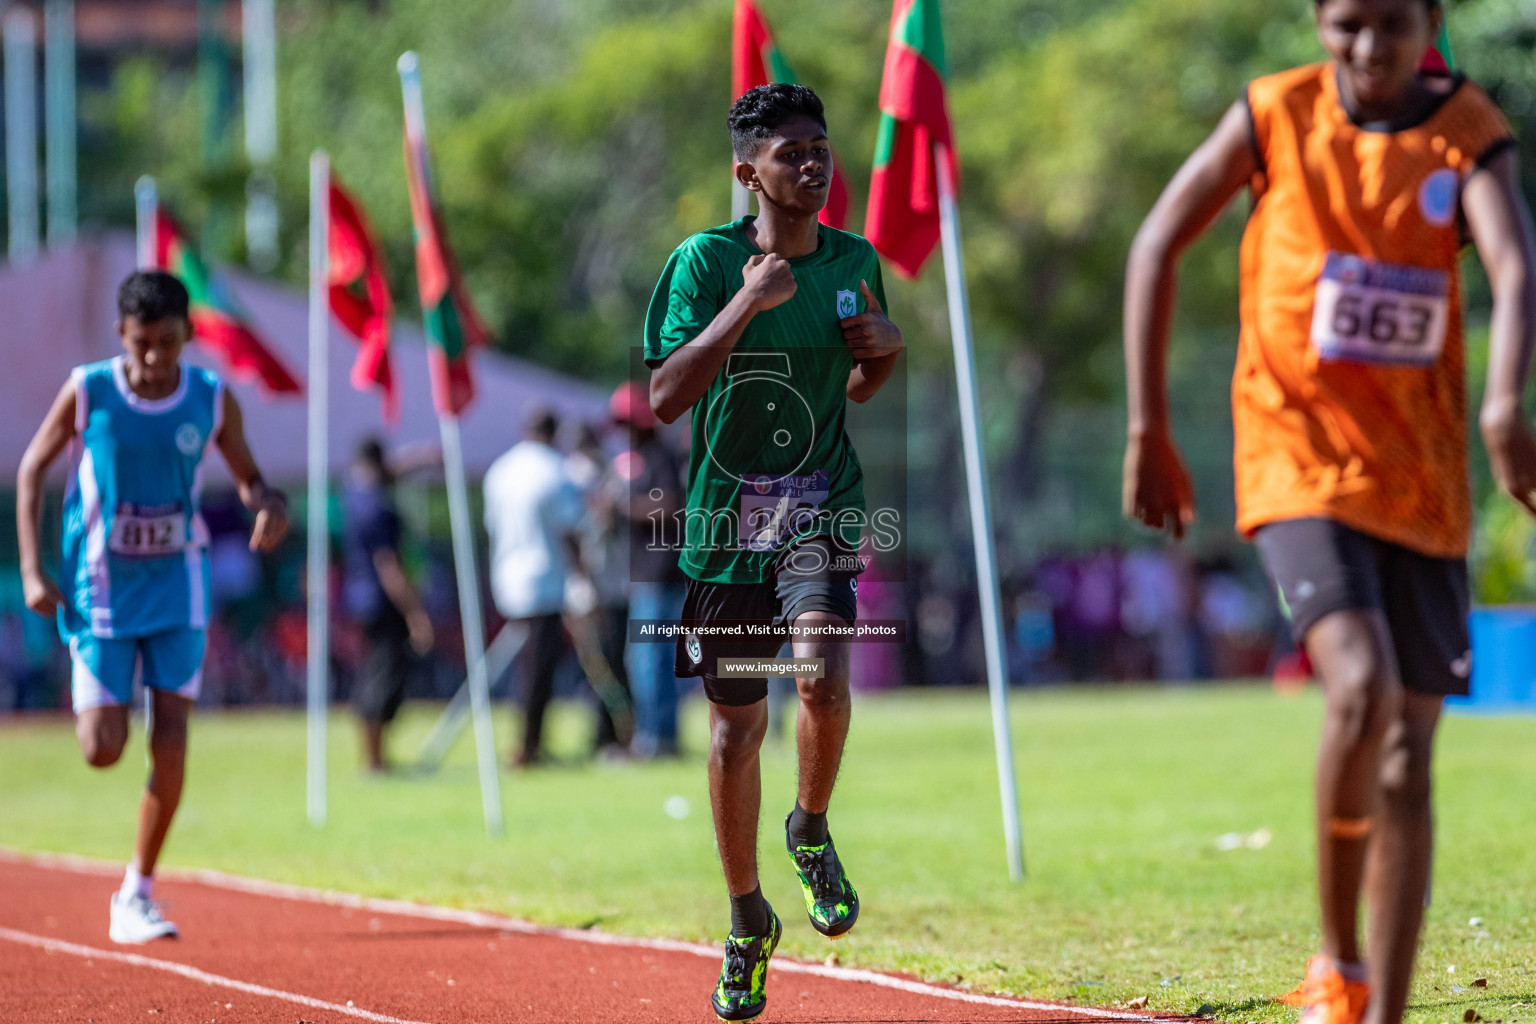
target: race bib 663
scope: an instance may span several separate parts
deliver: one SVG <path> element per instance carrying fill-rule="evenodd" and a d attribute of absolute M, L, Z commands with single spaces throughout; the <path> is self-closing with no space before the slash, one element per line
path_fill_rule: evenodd
<path fill-rule="evenodd" d="M 1330 252 L 1317 285 L 1311 341 L 1324 360 L 1415 366 L 1436 364 L 1444 347 L 1448 327 L 1450 276 L 1442 271 L 1382 262 L 1354 255 Z"/>

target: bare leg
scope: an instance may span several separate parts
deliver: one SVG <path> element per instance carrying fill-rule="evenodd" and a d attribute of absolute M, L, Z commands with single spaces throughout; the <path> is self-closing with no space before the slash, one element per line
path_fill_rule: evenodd
<path fill-rule="evenodd" d="M 743 708 L 710 703 L 711 741 L 709 757 L 709 783 L 716 838 L 729 895 L 744 896 L 757 888 L 757 843 L 761 798 L 761 783 L 759 754 L 767 724 L 766 701 L 759 701 Z"/>
<path fill-rule="evenodd" d="M 101 768 L 109 767 L 118 761 L 125 747 L 128 733 L 129 710 L 126 704 L 92 708 L 79 712 L 76 718 L 76 729 L 77 739 L 86 762 L 93 767 Z"/>
<path fill-rule="evenodd" d="M 849 645 L 843 641 L 811 637 L 793 641 L 794 658 L 823 658 L 825 671 L 821 678 L 797 678 L 800 705 L 796 726 L 799 775 L 797 796 L 800 806 L 806 811 L 817 814 L 827 812 L 839 768 L 851 718 L 851 704 L 849 692 Z M 802 629 L 823 625 L 848 625 L 844 619 L 830 613 L 817 611 L 798 615 L 794 624 Z"/>
<path fill-rule="evenodd" d="M 383 723 L 363 720 L 361 724 L 361 729 L 364 752 L 364 761 L 366 770 L 373 773 L 382 773 L 386 767 L 383 755 Z"/>
<path fill-rule="evenodd" d="M 151 772 L 140 806 L 138 829 L 132 865 L 141 875 L 152 875 L 181 796 L 184 780 L 189 716 L 193 701 L 168 692 L 151 690 L 153 704 L 150 742 Z"/>
<path fill-rule="evenodd" d="M 1367 1024 L 1399 1024 L 1406 1006 L 1431 871 L 1432 823 L 1430 765 L 1434 738 L 1443 699 L 1407 692 L 1402 715 L 1389 731 L 1381 769 L 1382 811 L 1370 850 L 1367 872 L 1372 998 L 1366 1017 Z"/>
<path fill-rule="evenodd" d="M 1403 702 L 1398 670 L 1385 619 L 1379 611 L 1351 610 L 1327 615 L 1307 632 L 1306 647 L 1323 680 L 1327 707 L 1317 764 L 1316 789 L 1319 889 L 1322 918 L 1323 952 L 1341 961 L 1359 961 L 1358 908 L 1371 823 L 1380 803 L 1380 772 L 1384 742 Z"/>

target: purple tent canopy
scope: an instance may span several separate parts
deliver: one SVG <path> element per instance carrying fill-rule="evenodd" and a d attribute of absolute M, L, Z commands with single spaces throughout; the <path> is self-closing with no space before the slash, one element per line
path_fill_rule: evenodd
<path fill-rule="evenodd" d="M 135 268 L 134 242 L 128 234 L 113 234 L 49 250 L 28 268 L 0 266 L 0 301 L 6 368 L 0 387 L 8 428 L 0 434 L 0 471 L 13 481 L 24 449 L 73 366 L 113 356 L 122 349 L 114 330 L 116 286 Z M 513 357 L 483 350 L 474 356 L 478 396 L 461 421 L 465 463 L 472 480 L 480 477 L 493 460 L 520 438 L 530 411 L 548 407 L 567 420 L 599 420 L 606 416 L 606 393 L 599 387 Z M 348 378 L 357 347 L 333 319 L 329 369 L 330 385 L 329 466 L 334 475 L 346 466 L 359 440 L 370 433 L 384 436 L 391 446 L 439 440 L 427 373 L 427 349 L 420 326 L 397 320 L 392 347 L 401 411 L 399 424 L 386 432 L 378 395 L 352 389 Z M 269 479 L 296 485 L 305 478 L 307 411 L 302 396 L 265 397 L 249 382 L 234 383 L 254 455 Z M 279 357 L 302 380 L 307 370 L 307 295 L 303 291 L 223 267 L 219 275 Z M 217 357 L 194 342 L 184 355 L 190 363 L 221 368 Z"/>

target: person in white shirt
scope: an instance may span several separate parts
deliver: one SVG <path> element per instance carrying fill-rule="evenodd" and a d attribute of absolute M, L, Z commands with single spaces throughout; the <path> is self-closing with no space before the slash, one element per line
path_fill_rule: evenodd
<path fill-rule="evenodd" d="M 493 462 L 483 481 L 486 526 L 490 537 L 492 594 L 498 611 L 511 622 L 521 622 L 528 632 L 522 656 L 525 664 L 523 695 L 525 726 L 521 745 L 512 760 L 513 767 L 526 767 L 540 762 L 543 719 L 553 691 L 554 673 L 563 649 L 561 617 L 569 574 L 581 571 L 576 532 L 584 511 L 582 497 L 567 473 L 564 456 L 553 445 L 559 422 L 551 411 L 541 410 L 532 415 L 526 438 Z"/>

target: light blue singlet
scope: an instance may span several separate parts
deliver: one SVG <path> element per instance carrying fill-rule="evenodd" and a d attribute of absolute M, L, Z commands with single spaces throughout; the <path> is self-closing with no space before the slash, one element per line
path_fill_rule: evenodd
<path fill-rule="evenodd" d="M 207 628 L 209 588 L 208 533 L 198 511 L 203 461 L 222 422 L 224 383 L 216 373 L 183 363 L 176 392 L 158 401 L 135 396 L 127 381 L 124 356 L 75 368 L 72 375 L 76 393 L 76 462 L 65 501 L 61 579 L 67 602 L 60 613 L 60 630 L 65 639 L 86 634 L 101 637 L 141 637 L 168 630 Z"/>

